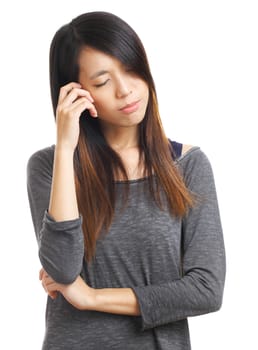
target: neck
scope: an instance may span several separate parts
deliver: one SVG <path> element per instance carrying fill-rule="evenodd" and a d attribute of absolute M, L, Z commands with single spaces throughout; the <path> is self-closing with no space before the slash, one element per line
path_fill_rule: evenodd
<path fill-rule="evenodd" d="M 139 146 L 139 131 L 138 126 L 126 127 L 116 127 L 108 128 L 104 126 L 102 126 L 102 131 L 108 144 L 116 151 L 122 151 L 130 148 L 134 148 Z"/>

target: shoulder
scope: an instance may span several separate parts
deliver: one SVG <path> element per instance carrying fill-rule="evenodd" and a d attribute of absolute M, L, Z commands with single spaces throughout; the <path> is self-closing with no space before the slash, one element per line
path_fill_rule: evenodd
<path fill-rule="evenodd" d="M 198 146 L 184 145 L 183 145 L 182 149 L 182 153 L 180 157 L 178 158 L 178 162 L 183 166 L 189 166 L 191 163 L 192 167 L 194 165 L 203 167 L 205 163 L 210 163 L 208 158 L 204 151 Z"/>
<path fill-rule="evenodd" d="M 183 156 L 189 151 L 194 148 L 195 148 L 195 146 L 186 144 L 182 144 L 182 156 Z"/>
<path fill-rule="evenodd" d="M 197 148 L 200 148 L 192 145 L 186 144 L 185 144 L 174 141 L 173 141 L 169 139 L 170 146 L 171 148 L 171 152 L 174 159 L 178 161 L 179 160 L 183 157 L 188 154 L 188 152 Z"/>
<path fill-rule="evenodd" d="M 178 165 L 183 175 L 186 184 L 188 188 L 202 187 L 200 188 L 208 187 L 214 182 L 214 178 L 212 166 L 210 161 L 208 157 L 204 151 L 198 146 L 194 146 L 190 147 L 185 147 L 185 151 L 178 160 Z"/>
<path fill-rule="evenodd" d="M 38 150 L 31 155 L 28 160 L 27 165 L 27 171 L 28 175 L 35 172 L 36 171 L 37 173 L 43 171 L 49 174 L 51 173 L 52 175 L 52 171 L 53 163 L 55 146 L 53 145 L 48 147 Z"/>
<path fill-rule="evenodd" d="M 169 140 L 175 160 L 179 163 L 195 162 L 197 161 L 204 160 L 208 161 L 206 154 L 203 152 L 199 146 L 191 145 Z"/>
<path fill-rule="evenodd" d="M 197 149 L 199 149 L 199 147 L 187 144 L 180 143 L 176 141 L 173 141 L 169 139 L 170 146 L 172 151 L 172 155 L 173 157 L 176 161 L 180 161 L 183 158 L 189 154 L 191 154 L 191 152 Z"/>
<path fill-rule="evenodd" d="M 211 164 L 209 159 L 205 153 L 199 146 L 195 146 L 186 144 L 181 144 L 171 141 L 173 149 L 175 144 L 178 149 L 180 144 L 181 146 L 181 150 L 180 154 L 176 158 L 176 162 L 181 170 L 184 176 L 185 180 L 195 177 L 210 176 L 212 175 L 212 171 Z"/>

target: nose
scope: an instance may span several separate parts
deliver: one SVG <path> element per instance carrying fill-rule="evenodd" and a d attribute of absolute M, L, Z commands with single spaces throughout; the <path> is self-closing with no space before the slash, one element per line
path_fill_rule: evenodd
<path fill-rule="evenodd" d="M 132 91 L 128 83 L 125 78 L 119 78 L 119 80 L 117 82 L 116 93 L 116 97 L 119 98 L 123 98 L 127 96 L 132 93 Z"/>

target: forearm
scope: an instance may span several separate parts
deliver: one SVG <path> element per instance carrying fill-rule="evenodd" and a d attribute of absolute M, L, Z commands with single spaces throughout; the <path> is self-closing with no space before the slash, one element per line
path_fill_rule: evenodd
<path fill-rule="evenodd" d="M 118 314 L 134 316 L 140 316 L 140 311 L 137 299 L 132 289 L 130 288 L 105 288 L 103 289 L 95 289 L 94 298 L 92 305 L 92 309 L 96 311 Z"/>
<path fill-rule="evenodd" d="M 50 200 L 49 207 L 49 214 L 57 221 L 61 221 L 72 220 L 78 218 L 79 216 L 76 193 L 74 177 L 73 156 L 73 152 L 69 150 L 65 150 L 57 147 L 55 151 L 52 183 Z"/>

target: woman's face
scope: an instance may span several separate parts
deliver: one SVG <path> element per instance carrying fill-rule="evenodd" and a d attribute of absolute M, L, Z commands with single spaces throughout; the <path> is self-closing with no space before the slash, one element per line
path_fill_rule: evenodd
<path fill-rule="evenodd" d="M 124 127 L 136 126 L 141 122 L 144 117 L 149 97 L 149 90 L 147 84 L 133 72 L 129 70 L 116 59 L 100 51 L 87 47 L 81 51 L 79 58 L 79 82 L 85 90 L 89 91 L 94 100 L 94 104 L 98 113 L 99 118 L 103 126 Z"/>

